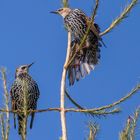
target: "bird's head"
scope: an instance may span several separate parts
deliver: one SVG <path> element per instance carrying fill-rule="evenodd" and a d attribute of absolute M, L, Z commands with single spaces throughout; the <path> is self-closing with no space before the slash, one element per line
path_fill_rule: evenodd
<path fill-rule="evenodd" d="M 28 73 L 29 72 L 29 68 L 35 63 L 33 61 L 33 63 L 25 65 L 22 65 L 17 68 L 16 71 L 15 77 L 19 76 L 21 74 Z"/>
<path fill-rule="evenodd" d="M 70 13 L 71 9 L 69 8 L 61 8 L 55 11 L 50 12 L 54 14 L 59 14 L 60 15 L 64 18 Z"/>

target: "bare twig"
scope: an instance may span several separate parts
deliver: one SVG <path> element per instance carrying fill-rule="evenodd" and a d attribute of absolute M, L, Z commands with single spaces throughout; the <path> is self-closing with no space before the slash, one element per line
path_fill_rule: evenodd
<path fill-rule="evenodd" d="M 9 110 L 9 96 L 7 88 L 7 83 L 6 78 L 7 80 L 6 75 L 6 73 L 4 68 L 2 68 L 1 71 L 3 83 L 4 92 L 5 104 L 5 109 L 8 110 Z M 6 112 L 6 117 L 5 132 L 5 140 L 8 140 L 10 128 L 10 119 L 9 112 Z"/>
<path fill-rule="evenodd" d="M 91 112 L 89 113 L 94 112 L 92 113 L 98 112 L 99 114 L 99 111 L 108 109 L 113 107 L 123 102 L 128 99 L 133 95 L 139 91 L 140 89 L 140 84 L 138 84 L 135 88 L 131 90 L 128 94 L 117 101 L 111 104 L 97 108 L 91 109 L 86 109 L 82 107 L 82 106 L 78 104 L 68 95 L 68 96 L 71 101 L 72 103 L 73 101 L 73 104 L 77 106 L 80 110 L 74 111 L 77 112 L 79 111 L 80 113 L 80 111 L 83 112 L 81 111 L 86 112 Z"/>
<path fill-rule="evenodd" d="M 65 93 L 67 97 L 72 103 L 73 104 L 80 109 L 85 109 L 80 105 L 73 99 L 72 98 L 68 93 L 66 89 L 65 92 Z"/>
<path fill-rule="evenodd" d="M 80 109 L 68 108 L 70 109 L 65 109 L 66 112 L 77 112 L 86 113 L 90 113 L 90 114 L 99 116 L 100 115 L 105 115 L 119 113 L 120 111 L 121 110 L 117 108 L 110 111 L 103 110 L 101 111 L 94 111 L 91 109 Z"/>
<path fill-rule="evenodd" d="M 96 0 L 95 9 L 94 7 L 93 16 L 93 22 L 95 20 L 95 16 L 96 16 L 99 5 L 99 0 Z"/>
<path fill-rule="evenodd" d="M 132 0 L 132 1 L 124 10 L 120 15 L 119 17 L 115 19 L 107 29 L 101 33 L 100 32 L 100 36 L 102 36 L 108 33 L 113 29 L 120 23 L 121 23 L 121 21 L 125 18 L 127 18 L 125 17 L 129 14 L 127 13 L 131 13 L 130 12 L 135 5 L 137 4 L 138 0 Z"/>
<path fill-rule="evenodd" d="M 2 140 L 5 140 L 5 129 L 4 122 L 4 118 L 3 114 L 0 114 L 0 119 L 1 131 Z"/>
<path fill-rule="evenodd" d="M 62 0 L 63 6 L 64 7 L 68 7 L 68 0 Z"/>
<path fill-rule="evenodd" d="M 106 109 L 111 108 L 119 104 L 128 99 L 133 95 L 139 91 L 140 89 L 140 84 L 139 84 L 133 89 L 132 89 L 130 93 L 129 93 L 125 96 L 119 100 L 109 105 L 104 106 L 99 108 L 95 108 L 93 111 L 97 111 Z"/>
<path fill-rule="evenodd" d="M 65 105 L 65 92 L 66 86 L 65 88 L 66 81 L 66 77 L 67 71 L 65 67 L 65 66 L 68 62 L 70 54 L 71 44 L 71 34 L 72 33 L 68 32 L 68 42 L 67 49 L 66 58 L 63 68 L 61 83 L 60 99 L 60 109 L 61 107 L 60 114 L 61 121 L 62 133 L 62 140 L 67 140 L 67 135 L 66 120 Z M 68 7 L 68 0 L 62 0 L 63 5 L 64 7 Z"/>
<path fill-rule="evenodd" d="M 87 115 L 89 115 L 93 117 L 96 115 L 97 116 L 101 115 L 105 115 L 119 113 L 120 111 L 120 109 L 118 108 L 116 108 L 110 111 L 111 110 L 107 111 L 105 109 L 100 111 L 101 110 L 97 111 L 92 111 L 92 108 L 91 110 L 84 108 L 80 105 L 73 99 L 72 98 L 68 93 L 66 90 L 65 93 L 68 98 L 75 106 L 79 108 L 79 110 L 74 109 L 70 108 L 70 110 L 66 109 L 67 112 L 71 111 L 74 112 L 82 112 L 86 114 Z"/>

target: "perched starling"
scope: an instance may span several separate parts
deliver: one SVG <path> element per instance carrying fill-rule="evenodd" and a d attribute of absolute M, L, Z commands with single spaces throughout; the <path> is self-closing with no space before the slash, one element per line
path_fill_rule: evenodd
<path fill-rule="evenodd" d="M 67 30 L 71 32 L 73 37 L 73 41 L 71 43 L 71 48 L 70 59 L 76 52 L 76 55 L 73 61 L 69 67 L 68 68 L 68 72 L 69 84 L 71 85 L 75 84 L 74 83 L 76 79 L 78 81 L 81 77 L 85 77 L 86 75 L 90 73 L 90 71 L 94 69 L 95 65 L 98 64 L 98 60 L 100 59 L 100 52 L 101 42 L 104 44 L 100 36 L 99 37 L 100 30 L 99 26 L 95 23 L 93 23 L 88 34 L 85 42 L 82 47 L 80 51 L 78 51 L 79 46 L 83 38 L 86 33 L 89 23 L 91 19 L 85 15 L 85 13 L 78 9 L 62 8 L 55 11 L 51 12 L 52 13 L 61 15 L 63 17 L 65 26 L 67 29 Z"/>
<path fill-rule="evenodd" d="M 11 87 L 10 93 L 11 95 L 12 110 L 18 110 L 23 111 L 25 109 L 25 105 L 27 110 L 36 110 L 37 106 L 37 101 L 39 97 L 39 89 L 37 84 L 28 73 L 29 69 L 32 65 L 34 63 L 32 63 L 28 65 L 23 65 L 17 68 L 16 71 L 15 76 L 15 80 Z M 32 115 L 31 116 L 30 128 L 32 128 L 33 124 L 33 120 L 34 120 L 35 113 L 28 113 L 26 117 L 25 114 L 21 112 L 22 113 L 17 113 L 18 123 L 18 131 L 21 136 L 24 131 L 23 130 L 23 124 L 25 119 L 27 125 L 27 119 L 28 115 Z M 16 114 L 14 114 L 14 126 L 16 129 Z M 26 129 L 25 132 L 26 134 Z M 26 99 L 25 97 L 26 95 Z M 26 102 L 26 106 L 25 104 Z"/>

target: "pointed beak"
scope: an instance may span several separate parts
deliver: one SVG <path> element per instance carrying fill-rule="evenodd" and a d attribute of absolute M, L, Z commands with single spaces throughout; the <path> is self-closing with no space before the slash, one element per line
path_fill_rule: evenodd
<path fill-rule="evenodd" d="M 32 62 L 32 63 L 28 65 L 28 69 L 29 68 L 36 62 Z"/>
<path fill-rule="evenodd" d="M 58 14 L 59 14 L 57 10 L 56 11 L 52 11 L 49 13 Z"/>

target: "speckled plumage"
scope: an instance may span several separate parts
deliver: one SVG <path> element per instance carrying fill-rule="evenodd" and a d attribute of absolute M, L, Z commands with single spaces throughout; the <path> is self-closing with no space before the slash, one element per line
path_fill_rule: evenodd
<path fill-rule="evenodd" d="M 26 91 L 26 94 L 27 110 L 36 110 L 37 106 L 37 101 L 39 97 L 39 89 L 37 84 L 27 72 L 19 72 L 21 73 L 17 75 L 15 80 L 11 87 L 10 94 L 11 94 L 12 110 L 23 110 L 24 104 L 25 104 L 24 99 L 25 99 L 24 96 Z M 21 114 L 17 114 L 19 126 L 19 134 L 23 133 L 22 132 L 23 126 L 22 127 L 23 123 L 23 118 L 25 117 L 23 113 L 19 113 Z M 35 114 L 34 113 L 30 113 L 31 117 L 30 128 L 32 128 L 34 117 Z M 15 113 L 14 116 L 14 126 L 16 127 L 15 117 Z"/>
<path fill-rule="evenodd" d="M 95 65 L 98 64 L 98 60 L 100 59 L 100 48 L 101 44 L 100 43 L 101 39 L 99 36 L 100 29 L 99 29 L 98 25 L 94 23 L 95 24 L 91 25 L 95 27 L 94 30 L 90 30 L 86 40 L 81 50 L 81 51 L 78 52 L 77 50 L 87 30 L 88 24 L 87 25 L 88 21 L 86 20 L 90 20 L 82 11 L 78 9 L 73 9 L 75 10 L 71 10 L 68 15 L 64 18 L 64 22 L 67 29 L 72 33 L 73 37 L 73 38 L 70 57 L 72 57 L 75 52 L 77 53 L 71 65 L 69 66 L 68 71 L 68 76 L 70 85 L 73 85 L 75 80 L 77 80 L 77 81 L 82 77 L 90 73 L 91 70 L 94 69 Z"/>
<path fill-rule="evenodd" d="M 52 13 L 61 15 L 63 17 L 65 26 L 66 27 L 68 31 L 72 33 L 73 41 L 72 39 L 71 46 L 70 59 L 74 57 L 72 56 L 75 56 L 72 62 L 67 69 L 69 82 L 70 85 L 73 85 L 75 81 L 79 81 L 81 77 L 85 77 L 86 75 L 90 73 L 90 71 L 94 69 L 95 67 L 95 65 L 97 65 L 100 58 L 100 52 L 101 42 L 104 46 L 105 45 L 102 40 L 102 39 L 99 34 L 100 33 L 100 29 L 98 25 L 97 24 L 93 22 L 93 23 L 90 27 L 90 29 L 85 41 L 81 47 L 80 45 L 86 33 L 88 28 L 91 21 L 91 18 L 87 17 L 84 12 L 79 9 L 61 8 L 59 9 L 50 13 Z M 80 46 L 80 52 L 79 49 L 79 45 Z"/>

